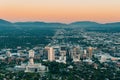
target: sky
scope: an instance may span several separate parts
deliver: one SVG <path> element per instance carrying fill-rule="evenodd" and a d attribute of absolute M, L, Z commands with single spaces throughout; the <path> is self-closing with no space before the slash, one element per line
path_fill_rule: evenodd
<path fill-rule="evenodd" d="M 13 22 L 20 21 L 38 21 L 55 22 L 59 22 L 68 23 L 76 21 L 93 21 L 102 23 L 111 22 L 119 22 L 120 20 L 120 0 L 0 0 L 0 18 L 3 19 L 8 20 Z"/>

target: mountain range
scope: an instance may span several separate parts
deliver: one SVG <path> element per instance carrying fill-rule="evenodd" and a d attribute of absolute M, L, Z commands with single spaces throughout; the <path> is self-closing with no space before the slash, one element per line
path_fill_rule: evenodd
<path fill-rule="evenodd" d="M 118 28 L 120 29 L 120 22 L 108 23 L 103 24 L 95 22 L 87 21 L 81 21 L 70 23 L 71 24 L 59 23 L 55 22 L 55 23 L 39 22 L 38 21 L 32 22 L 14 22 L 14 23 L 1 19 L 0 20 L 0 29 L 7 28 L 5 29 L 9 28 L 7 29 L 14 28 L 59 28 L 63 27 L 72 28 L 110 28 L 108 29 L 112 28 L 111 29 L 115 28 L 119 29 Z"/>

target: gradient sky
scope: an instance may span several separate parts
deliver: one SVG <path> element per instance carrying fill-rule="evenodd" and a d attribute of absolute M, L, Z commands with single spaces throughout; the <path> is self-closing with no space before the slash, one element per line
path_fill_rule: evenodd
<path fill-rule="evenodd" d="M 5 19 L 11 21 L 39 21 L 56 22 L 65 22 L 82 21 L 86 21 L 86 20 L 99 22 L 103 22 L 103 23 L 107 22 L 111 22 L 120 21 L 120 0 L 0 0 L 0 17 L 1 19 Z"/>

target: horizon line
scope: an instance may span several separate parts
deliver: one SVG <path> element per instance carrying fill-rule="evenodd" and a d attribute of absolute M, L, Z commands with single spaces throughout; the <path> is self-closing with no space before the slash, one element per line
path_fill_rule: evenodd
<path fill-rule="evenodd" d="M 6 19 L 0 18 L 2 20 L 4 20 L 12 23 L 21 22 L 39 22 L 52 23 L 56 23 L 69 24 L 77 22 L 88 22 L 86 21 L 91 22 L 93 22 L 101 24 L 114 23 L 120 22 L 120 21 L 114 21 L 110 22 L 112 21 L 106 22 L 102 22 L 91 20 L 79 20 L 68 22 L 56 21 L 50 21 L 38 20 L 24 20 L 26 21 L 22 20 L 24 21 L 18 20 L 16 20 L 14 21 Z"/>

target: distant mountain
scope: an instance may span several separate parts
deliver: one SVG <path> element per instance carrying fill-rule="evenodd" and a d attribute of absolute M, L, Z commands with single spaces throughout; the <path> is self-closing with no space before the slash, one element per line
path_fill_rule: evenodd
<path fill-rule="evenodd" d="M 0 23 L 11 23 L 5 20 L 1 19 L 0 19 Z"/>
<path fill-rule="evenodd" d="M 78 22 L 69 23 L 72 25 L 77 25 L 86 24 L 84 25 L 89 24 L 99 24 L 99 23 L 88 21 L 76 21 Z"/>
<path fill-rule="evenodd" d="M 101 25 L 101 24 L 95 22 L 87 21 L 77 21 L 79 22 L 74 22 L 70 24 L 71 26 L 76 27 L 97 27 Z"/>
<path fill-rule="evenodd" d="M 40 22 L 18 22 L 14 23 L 15 25 L 23 27 L 35 27 L 33 28 L 38 27 L 45 27 L 43 28 L 48 27 L 56 27 L 56 28 L 61 26 L 65 26 L 67 24 L 59 23 L 52 23 Z"/>
<path fill-rule="evenodd" d="M 12 23 L 8 21 L 1 19 L 0 20 L 0 25 L 12 25 Z"/>
<path fill-rule="evenodd" d="M 12 23 L 8 21 L 1 19 L 0 20 L 0 27 L 6 27 L 6 28 L 11 26 L 15 28 L 17 27 L 18 28 L 25 28 L 25 27 L 29 28 L 27 27 L 32 28 L 49 28 L 47 27 L 52 28 L 57 28 L 66 27 L 79 28 L 83 27 L 84 28 L 101 28 L 106 27 L 104 28 L 110 27 L 108 28 L 112 27 L 113 28 L 118 27 L 116 28 L 120 27 L 120 22 L 116 22 L 112 23 L 101 24 L 96 22 L 88 21 L 79 21 L 68 24 L 54 22 L 50 23 L 44 22 L 34 21 L 36 22 L 18 22 Z"/>
<path fill-rule="evenodd" d="M 120 22 L 114 22 L 112 23 L 105 23 L 105 25 L 120 25 Z"/>
<path fill-rule="evenodd" d="M 103 25 L 106 27 L 119 27 L 120 29 L 120 22 L 115 22 L 113 23 L 107 23 Z"/>
<path fill-rule="evenodd" d="M 8 21 L 1 19 L 0 20 L 0 31 L 4 33 L 7 32 L 11 31 L 15 31 L 17 29 L 14 25 L 14 24 Z"/>
<path fill-rule="evenodd" d="M 43 22 L 17 22 L 13 24 L 20 25 L 26 26 L 29 25 L 45 25 L 47 23 Z"/>
<path fill-rule="evenodd" d="M 15 22 L 14 24 L 22 25 L 35 24 L 39 25 L 52 24 L 60 24 L 60 25 L 64 23 L 58 23 L 56 22 L 52 23 L 54 22 L 49 23 L 45 22 L 41 22 L 35 21 L 37 22 Z"/>

